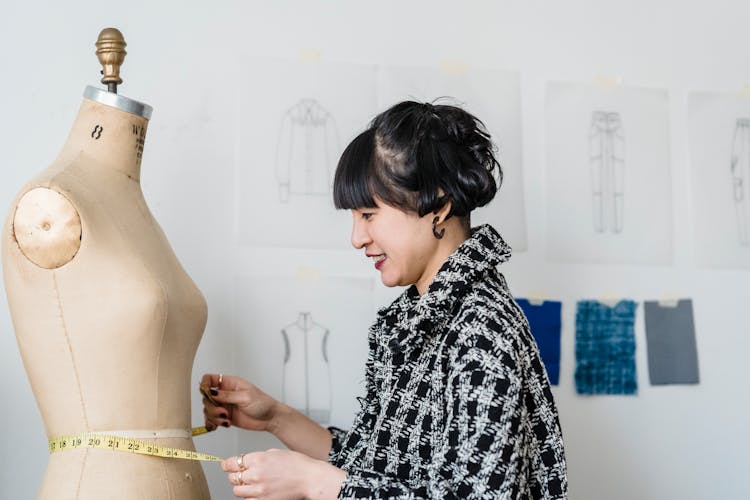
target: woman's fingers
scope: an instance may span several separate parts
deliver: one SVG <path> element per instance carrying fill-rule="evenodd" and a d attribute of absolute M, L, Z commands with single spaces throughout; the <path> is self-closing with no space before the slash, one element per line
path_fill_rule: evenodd
<path fill-rule="evenodd" d="M 230 417 L 228 412 L 225 408 L 209 404 L 204 406 L 203 412 L 205 417 L 206 424 L 212 424 L 214 428 L 220 426 L 229 427 L 231 423 Z"/>
<path fill-rule="evenodd" d="M 240 404 L 247 403 L 249 399 L 249 389 L 254 386 L 239 377 L 208 373 L 203 375 L 199 388 L 199 390 L 208 401 L 218 406 L 218 403 L 231 404 Z"/>
<path fill-rule="evenodd" d="M 223 381 L 224 375 L 220 374 L 207 373 L 203 375 L 200 384 L 201 386 L 210 387 L 218 387 L 223 384 L 224 380 Z M 220 377 L 222 380 L 220 385 Z"/>
<path fill-rule="evenodd" d="M 264 493 L 261 486 L 257 485 L 245 485 L 243 486 L 234 486 L 233 490 L 233 494 L 238 497 L 247 500 L 256 500 L 262 497 Z"/>
<path fill-rule="evenodd" d="M 236 472 L 229 472 L 227 475 L 228 480 L 233 486 L 233 494 L 237 497 L 247 499 L 263 497 L 267 492 L 267 489 L 265 485 L 256 483 L 254 479 L 249 476 L 249 471 L 240 471 Z"/>
<path fill-rule="evenodd" d="M 251 468 L 253 460 L 263 452 L 257 452 L 253 453 L 248 453 L 236 456 L 230 457 L 220 463 L 223 471 L 231 473 L 234 472 L 246 471 Z"/>
<path fill-rule="evenodd" d="M 220 406 L 215 406 L 208 404 L 210 405 L 204 405 L 204 409 L 203 411 L 205 416 L 209 418 L 216 419 L 229 419 L 229 415 L 227 410 Z"/>
<path fill-rule="evenodd" d="M 243 405 L 249 403 L 249 395 L 247 391 L 241 390 L 224 390 L 212 389 L 210 393 L 214 402 L 230 405 Z"/>

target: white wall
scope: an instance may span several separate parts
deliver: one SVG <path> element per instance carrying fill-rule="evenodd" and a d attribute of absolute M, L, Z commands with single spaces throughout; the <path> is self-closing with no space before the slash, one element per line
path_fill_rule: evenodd
<path fill-rule="evenodd" d="M 750 297 L 747 272 L 701 270 L 694 265 L 685 103 L 687 89 L 737 90 L 750 79 L 746 37 L 750 3 L 722 0 L 698 8 L 698 2 L 581 0 L 563 2 L 517 1 L 309 2 L 299 1 L 151 2 L 5 2 L 0 11 L 0 90 L 3 118 L 0 122 L 0 206 L 5 212 L 18 188 L 57 155 L 77 110 L 84 85 L 95 84 L 98 71 L 93 44 L 101 27 L 120 27 L 129 43 L 121 93 L 155 106 L 144 157 L 142 181 L 147 199 L 182 261 L 208 298 L 210 321 L 193 370 L 195 381 L 205 371 L 243 372 L 243 361 L 232 356 L 233 275 L 275 268 L 287 274 L 304 265 L 328 275 L 372 276 L 370 266 L 358 252 L 239 248 L 235 243 L 233 98 L 239 66 L 251 64 L 255 55 L 296 59 L 302 49 L 320 50 L 322 60 L 377 64 L 436 65 L 445 60 L 520 71 L 522 87 L 523 149 L 529 252 L 516 255 L 504 269 L 516 296 L 539 290 L 564 302 L 561 385 L 555 391 L 566 441 L 571 498 L 578 500 L 621 499 L 708 499 L 748 497 L 748 409 L 746 360 L 750 342 L 746 310 Z M 544 114 L 544 83 L 548 80 L 590 81 L 597 75 L 623 77 L 626 84 L 667 88 L 670 92 L 674 222 L 674 265 L 657 267 L 550 264 L 545 261 Z M 636 397 L 577 398 L 573 386 L 574 300 L 605 295 L 623 295 L 638 300 L 674 295 L 694 298 L 701 379 L 701 386 L 652 388 L 648 386 L 641 305 L 638 310 L 637 353 L 640 394 Z M 4 292 L 0 291 L 0 392 L 3 396 L 0 448 L 0 498 L 33 498 L 44 469 L 46 449 L 43 427 L 23 369 L 7 311 Z M 237 437 L 232 430 L 198 439 L 199 449 L 228 456 L 234 453 Z M 205 466 L 215 498 L 233 498 L 215 464 Z M 218 98 L 205 99 L 202 88 L 225 88 Z M 194 401 L 194 423 L 200 422 L 200 407 Z"/>

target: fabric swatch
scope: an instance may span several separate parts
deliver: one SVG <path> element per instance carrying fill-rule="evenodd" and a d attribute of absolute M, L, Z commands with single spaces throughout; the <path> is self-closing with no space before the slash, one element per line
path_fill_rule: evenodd
<path fill-rule="evenodd" d="M 559 385 L 561 329 L 561 302 L 553 301 L 545 301 L 540 304 L 533 304 L 527 299 L 520 298 L 515 300 L 524 313 L 529 323 L 532 334 L 538 346 L 543 363 L 547 372 L 550 384 Z"/>
<path fill-rule="evenodd" d="M 699 373 L 695 333 L 692 300 L 684 299 L 678 301 L 676 307 L 661 304 L 657 301 L 646 301 L 644 305 L 650 381 L 652 385 L 681 384 L 699 384 Z"/>
<path fill-rule="evenodd" d="M 576 323 L 576 366 L 575 375 L 576 389 L 579 394 L 635 394 L 637 390 L 634 325 L 637 304 L 630 300 L 621 300 L 614 307 L 592 300 L 577 302 Z"/>

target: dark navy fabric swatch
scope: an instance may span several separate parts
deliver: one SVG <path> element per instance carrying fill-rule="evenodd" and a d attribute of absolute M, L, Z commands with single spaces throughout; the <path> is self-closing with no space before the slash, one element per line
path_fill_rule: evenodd
<path fill-rule="evenodd" d="M 575 375 L 576 389 L 579 394 L 635 394 L 637 390 L 634 325 L 637 304 L 630 300 L 621 300 L 613 307 L 601 303 L 596 300 L 578 301 L 576 316 L 576 366 Z"/>
<path fill-rule="evenodd" d="M 560 359 L 561 327 L 561 302 L 553 301 L 545 301 L 540 304 L 533 304 L 527 299 L 520 298 L 516 300 L 528 320 L 532 334 L 538 346 L 550 383 L 554 385 L 559 385 Z"/>

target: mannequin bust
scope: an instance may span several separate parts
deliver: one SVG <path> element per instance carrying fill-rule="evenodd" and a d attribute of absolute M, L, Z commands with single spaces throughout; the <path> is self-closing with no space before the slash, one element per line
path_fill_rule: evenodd
<path fill-rule="evenodd" d="M 83 432 L 113 433 L 175 448 L 194 450 L 190 430 L 190 385 L 192 364 L 206 321 L 207 310 L 204 298 L 176 258 L 164 234 L 147 207 L 139 182 L 142 151 L 151 107 L 112 93 L 88 87 L 68 140 L 54 163 L 23 187 L 11 209 L 2 233 L 2 263 L 8 300 L 19 348 L 49 438 Z M 199 462 L 146 456 L 110 450 L 77 448 L 51 454 L 40 492 L 40 499 L 209 499 L 207 483 Z"/>

